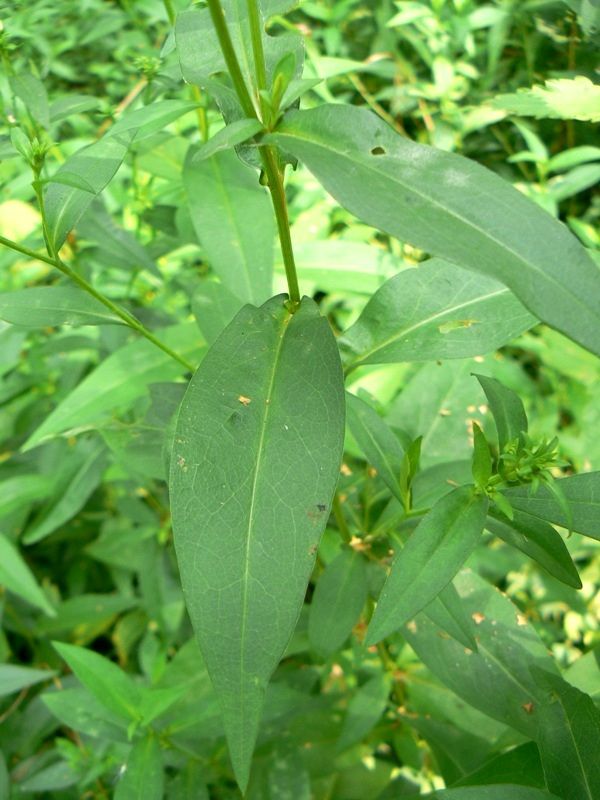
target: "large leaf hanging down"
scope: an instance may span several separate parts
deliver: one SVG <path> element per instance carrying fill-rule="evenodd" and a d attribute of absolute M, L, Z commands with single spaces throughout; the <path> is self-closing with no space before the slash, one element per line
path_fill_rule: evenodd
<path fill-rule="evenodd" d="M 305 297 L 294 316 L 288 313 L 281 295 L 258 307 L 245 306 L 216 341 L 193 378 L 182 403 L 176 429 L 170 476 L 171 504 L 176 548 L 186 601 L 211 678 L 220 698 L 233 766 L 240 785 L 245 788 L 267 683 L 291 636 L 300 611 L 337 480 L 344 438 L 344 395 L 341 365 L 334 337 L 312 301 Z"/>
<path fill-rule="evenodd" d="M 413 617 L 435 598 L 449 583 L 474 549 L 480 539 L 485 523 L 488 501 L 485 496 L 474 494 L 473 487 L 465 486 L 457 489 L 442 498 L 423 519 L 394 560 L 390 574 L 384 586 L 368 630 L 367 642 L 373 644 L 399 628 Z"/>
<path fill-rule="evenodd" d="M 540 709 L 540 723 L 537 741 L 548 788 L 560 796 L 594 800 L 600 796 L 600 712 L 590 697 L 557 676 L 535 667 L 531 670 L 534 678 L 550 693 L 550 702 Z"/>
<path fill-rule="evenodd" d="M 260 185 L 256 170 L 242 163 L 232 151 L 219 152 L 206 160 L 194 161 L 195 149 L 191 149 L 184 165 L 183 174 L 193 226 L 209 263 L 227 288 L 243 301 L 258 304 L 265 302 L 272 295 L 275 225 L 273 212 L 266 188 Z"/>
<path fill-rule="evenodd" d="M 577 239 L 561 224 L 494 173 L 465 158 L 410 141 L 398 135 L 380 119 L 365 109 L 340 105 L 324 105 L 312 110 L 290 112 L 272 138 L 285 150 L 304 162 L 332 196 L 364 221 L 436 255 L 496 279 L 508 286 L 532 313 L 600 356 L 600 272 Z"/>
<path fill-rule="evenodd" d="M 536 320 L 506 287 L 489 278 L 463 269 L 440 259 L 432 259 L 418 268 L 403 271 L 388 280 L 371 298 L 358 320 L 341 338 L 340 345 L 351 367 L 367 364 L 470 357 L 496 349 L 535 324 Z"/>
<path fill-rule="evenodd" d="M 566 518 L 563 506 L 552 491 L 542 484 L 534 494 L 529 486 L 517 486 L 506 489 L 505 493 L 513 507 L 530 515 L 565 527 L 587 536 L 600 540 L 600 471 L 584 473 L 563 478 L 556 482 L 556 488 L 567 500 L 570 512 L 570 519 Z"/>

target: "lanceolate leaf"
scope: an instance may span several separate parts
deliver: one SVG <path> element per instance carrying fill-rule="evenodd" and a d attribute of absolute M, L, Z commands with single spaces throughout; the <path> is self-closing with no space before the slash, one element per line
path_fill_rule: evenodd
<path fill-rule="evenodd" d="M 333 335 L 312 301 L 306 298 L 293 316 L 288 312 L 280 295 L 259 308 L 245 306 L 216 341 L 193 378 L 182 403 L 177 424 L 171 466 L 170 489 L 175 542 L 186 601 L 211 678 L 220 697 L 233 765 L 241 787 L 246 785 L 266 687 L 292 633 L 299 614 L 337 480 L 344 435 L 344 397 L 341 364 Z"/>
<path fill-rule="evenodd" d="M 327 657 L 343 645 L 359 617 L 367 598 L 368 588 L 364 558 L 361 554 L 350 548 L 344 548 L 326 568 L 317 581 L 310 607 L 308 631 L 310 644 L 318 654 Z"/>
<path fill-rule="evenodd" d="M 105 137 L 76 153 L 65 162 L 56 173 L 58 177 L 63 173 L 76 176 L 87 183 L 90 187 L 88 191 L 61 183 L 50 183 L 45 194 L 45 207 L 52 246 L 57 250 L 62 246 L 68 233 L 74 226 L 97 194 L 101 192 L 117 171 L 125 156 L 132 137 L 132 132 L 126 132 L 117 137 Z"/>
<path fill-rule="evenodd" d="M 134 744 L 114 794 L 115 800 L 161 800 L 164 795 L 164 777 L 161 751 L 157 736 L 153 733 L 148 733 L 144 738 L 140 739 Z"/>
<path fill-rule="evenodd" d="M 533 787 L 502 783 L 503 784 L 454 788 L 423 796 L 426 800 L 560 800 L 557 796 Z"/>
<path fill-rule="evenodd" d="M 397 437 L 375 410 L 359 397 L 347 393 L 346 398 L 349 428 L 371 466 L 375 468 L 387 486 L 400 502 L 404 502 L 400 489 L 399 480 L 404 454 L 403 449 Z"/>
<path fill-rule="evenodd" d="M 449 583 L 476 546 L 483 531 L 488 504 L 486 496 L 475 494 L 472 487 L 466 486 L 455 490 L 441 499 L 423 519 L 394 560 L 391 571 L 382 591 L 368 631 L 367 642 L 373 644 L 399 628 L 413 617 L 437 596 L 442 589 Z"/>
<path fill-rule="evenodd" d="M 571 517 L 567 519 L 563 508 L 553 493 L 542 484 L 536 493 L 531 493 L 530 487 L 520 486 L 506 489 L 505 493 L 514 509 L 521 510 L 534 517 L 569 528 L 584 535 L 600 540 L 600 471 L 568 476 L 557 481 L 557 488 L 564 496 L 568 504 Z"/>
<path fill-rule="evenodd" d="M 566 228 L 495 174 L 460 156 L 415 143 L 401 137 L 370 111 L 350 106 L 325 105 L 312 110 L 289 112 L 273 138 L 283 149 L 302 160 L 335 199 L 366 222 L 440 257 L 503 282 L 533 314 L 599 355 L 600 310 L 597 301 L 600 291 L 600 272 L 583 247 Z"/>
<path fill-rule="evenodd" d="M 535 678 L 550 694 L 550 703 L 541 710 L 540 726 L 537 741 L 548 788 L 561 797 L 576 797 L 582 800 L 594 800 L 600 796 L 600 711 L 589 696 L 555 675 L 534 667 L 532 671 Z"/>
<path fill-rule="evenodd" d="M 65 286 L 35 287 L 0 294 L 0 318 L 13 324 L 28 327 L 43 327 L 61 325 L 81 325 L 122 324 L 121 320 L 97 300 L 79 289 Z"/>
<path fill-rule="evenodd" d="M 466 357 L 478 355 L 495 349 L 536 323 L 536 318 L 531 315 L 508 289 L 490 278 L 469 271 L 439 259 L 432 259 L 415 269 L 404 270 L 387 281 L 371 298 L 358 320 L 341 338 L 340 345 L 351 368 L 362 364 Z"/>
<path fill-rule="evenodd" d="M 46 597 L 28 566 L 13 543 L 5 535 L 0 534 L 0 586 L 17 595 L 32 605 L 40 609 L 49 616 L 55 616 L 56 612 Z"/>
<path fill-rule="evenodd" d="M 463 606 L 461 599 L 452 583 L 448 584 L 423 611 L 428 618 L 442 630 L 467 647 L 477 651 L 477 643 L 468 617 Z"/>
<path fill-rule="evenodd" d="M 522 401 L 516 393 L 495 379 L 482 375 L 475 375 L 486 395 L 497 429 L 500 450 L 502 451 L 508 442 L 517 438 L 519 434 L 528 430 L 528 423 L 526 413 Z"/>
<path fill-rule="evenodd" d="M 184 165 L 183 176 L 193 225 L 197 236 L 205 252 L 207 260 L 227 288 L 243 301 L 258 304 L 264 302 L 272 293 L 275 224 L 273 213 L 266 189 L 259 184 L 257 171 L 241 162 L 233 152 L 223 151 L 201 161 L 195 161 L 192 149 Z"/>
<path fill-rule="evenodd" d="M 521 511 L 513 511 L 513 519 L 510 521 L 502 514 L 492 510 L 485 526 L 490 532 L 519 549 L 533 559 L 559 580 L 577 589 L 581 588 L 581 580 L 567 548 L 561 536 L 549 523 Z"/>

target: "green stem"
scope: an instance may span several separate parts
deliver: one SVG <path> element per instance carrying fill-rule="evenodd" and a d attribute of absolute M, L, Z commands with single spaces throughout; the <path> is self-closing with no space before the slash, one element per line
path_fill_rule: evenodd
<path fill-rule="evenodd" d="M 247 8 L 249 17 L 251 36 L 252 49 L 253 51 L 256 81 L 258 90 L 263 90 L 267 88 L 266 67 L 262 37 L 263 34 L 260 15 L 257 0 L 247 0 Z"/>
<path fill-rule="evenodd" d="M 275 150 L 270 146 L 261 147 L 264 170 L 266 175 L 275 213 L 284 265 L 288 287 L 289 295 L 293 308 L 299 304 L 301 299 L 293 250 L 283 178 L 283 174 L 278 164 Z"/>
<path fill-rule="evenodd" d="M 338 493 L 336 492 L 333 499 L 332 508 L 337 525 L 343 540 L 347 543 L 351 542 L 352 536 L 344 515 Z"/>
<path fill-rule="evenodd" d="M 120 307 L 107 297 L 98 291 L 81 276 L 65 264 L 61 259 L 38 253 L 5 237 L 0 236 L 0 244 L 33 259 L 41 261 L 54 267 L 69 278 L 81 288 L 109 309 L 129 327 L 137 332 L 183 366 L 189 371 L 195 371 L 195 366 L 162 342 L 129 312 Z"/>
<path fill-rule="evenodd" d="M 211 17 L 227 67 L 234 85 L 237 94 L 245 114 L 249 117 L 259 119 L 255 108 L 243 77 L 237 57 L 229 32 L 221 4 L 219 0 L 208 0 L 208 6 Z"/>

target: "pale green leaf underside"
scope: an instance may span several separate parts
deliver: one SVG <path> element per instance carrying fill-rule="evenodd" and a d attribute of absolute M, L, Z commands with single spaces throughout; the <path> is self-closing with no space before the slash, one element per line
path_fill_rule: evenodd
<path fill-rule="evenodd" d="M 290 112 L 271 139 L 292 155 L 304 162 L 331 195 L 356 216 L 388 233 L 465 268 L 488 275 L 506 285 L 531 312 L 593 352 L 600 354 L 600 271 L 575 237 L 561 224 L 494 173 L 465 158 L 410 141 L 398 135 L 381 120 L 365 109 L 339 105 L 324 105 L 310 111 Z"/>
<path fill-rule="evenodd" d="M 350 367 L 367 364 L 469 357 L 495 350 L 538 322 L 505 286 L 490 278 L 464 269 L 439 259 L 432 259 L 415 269 L 405 270 L 387 281 L 370 300 L 358 320 L 340 339 L 340 345 Z"/>
<path fill-rule="evenodd" d="M 341 366 L 334 336 L 313 302 L 306 298 L 292 317 L 284 306 L 285 296 L 277 296 L 258 309 L 246 305 L 215 342 L 191 382 L 181 406 L 172 454 L 170 483 L 174 536 L 186 602 L 213 683 L 220 698 L 233 765 L 240 785 L 245 786 L 268 680 L 286 647 L 298 617 L 337 480 L 344 435 L 344 396 Z"/>

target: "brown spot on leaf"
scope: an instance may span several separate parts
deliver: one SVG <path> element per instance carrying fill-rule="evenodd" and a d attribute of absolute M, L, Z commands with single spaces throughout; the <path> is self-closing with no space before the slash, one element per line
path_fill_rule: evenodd
<path fill-rule="evenodd" d="M 521 704 L 524 711 L 528 714 L 532 714 L 534 710 L 535 706 L 534 706 L 533 702 L 530 701 L 526 703 Z"/>
<path fill-rule="evenodd" d="M 238 397 L 238 401 L 245 406 L 247 406 L 251 403 L 251 399 L 245 396 L 241 395 Z"/>
<path fill-rule="evenodd" d="M 480 612 L 474 612 L 471 616 L 475 623 L 475 624 L 480 625 L 485 619 L 485 615 Z"/>

